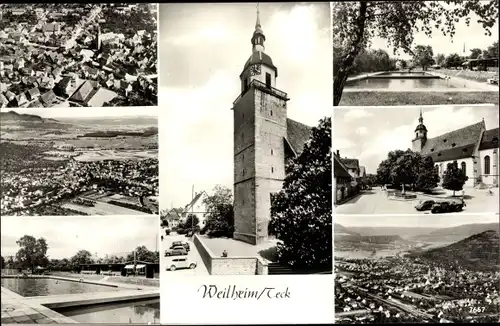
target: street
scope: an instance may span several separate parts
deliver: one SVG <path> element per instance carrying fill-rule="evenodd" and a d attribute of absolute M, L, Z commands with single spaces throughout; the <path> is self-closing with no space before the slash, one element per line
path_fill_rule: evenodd
<path fill-rule="evenodd" d="M 208 271 L 197 250 L 194 244 L 191 240 L 191 238 L 188 238 L 183 235 L 179 235 L 175 233 L 171 233 L 170 235 L 166 236 L 163 227 L 162 230 L 163 240 L 161 244 L 161 250 L 160 254 L 161 260 L 161 273 L 171 273 L 183 275 L 209 275 Z M 169 249 L 173 241 L 184 241 L 188 242 L 190 246 L 190 250 L 187 256 L 189 261 L 195 262 L 198 266 L 194 269 L 179 269 L 172 271 L 167 270 L 170 266 L 169 260 L 172 258 L 164 256 L 165 250 Z M 173 256 L 176 257 L 186 257 L 184 256 Z"/>
<path fill-rule="evenodd" d="M 418 212 L 414 207 L 420 199 L 443 200 L 447 198 L 438 198 L 435 196 L 430 196 L 418 194 L 418 200 L 397 200 L 388 198 L 386 192 L 377 187 L 370 190 L 361 191 L 361 194 L 342 204 L 335 207 L 335 214 L 429 214 L 432 212 L 428 211 Z M 483 213 L 498 213 L 499 209 L 499 203 L 498 188 L 491 189 L 492 194 L 489 193 L 488 189 L 482 190 L 471 188 L 465 188 L 465 198 L 466 206 L 460 214 Z M 461 192 L 457 190 L 456 195 L 460 196 Z M 452 195 L 452 192 L 447 192 L 446 196 Z"/>

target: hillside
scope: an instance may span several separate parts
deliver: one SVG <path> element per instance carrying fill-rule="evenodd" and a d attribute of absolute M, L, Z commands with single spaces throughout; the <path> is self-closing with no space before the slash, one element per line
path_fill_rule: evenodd
<path fill-rule="evenodd" d="M 422 234 L 414 237 L 411 239 L 415 241 L 434 242 L 456 242 L 462 240 L 475 234 L 481 233 L 490 230 L 496 230 L 498 231 L 500 227 L 500 223 L 489 223 L 481 224 L 471 224 L 461 225 L 456 227 L 444 228 L 433 231 L 427 234 Z"/>
<path fill-rule="evenodd" d="M 464 267 L 473 270 L 497 270 L 500 264 L 499 231 L 489 230 L 471 236 L 445 247 L 438 248 L 423 252 L 411 254 L 410 256 L 441 263 Z"/>
<path fill-rule="evenodd" d="M 22 121 L 29 122 L 42 122 L 45 120 L 39 116 L 35 115 L 25 114 L 20 114 L 16 112 L 11 110 L 12 111 L 4 112 L 0 112 L 0 120 L 4 122 L 14 121 L 19 122 L 24 122 Z"/>
<path fill-rule="evenodd" d="M 352 231 L 349 229 L 340 224 L 336 223 L 335 222 L 334 229 L 334 234 L 335 236 L 344 235 L 349 235 L 360 236 L 360 234 Z"/>
<path fill-rule="evenodd" d="M 436 230 L 436 228 L 428 227 L 420 227 L 417 226 L 413 227 L 350 227 L 349 229 L 353 232 L 359 233 L 359 234 L 364 236 L 385 235 L 392 235 L 397 234 L 404 238 L 410 238 L 422 234 L 426 234 Z"/>

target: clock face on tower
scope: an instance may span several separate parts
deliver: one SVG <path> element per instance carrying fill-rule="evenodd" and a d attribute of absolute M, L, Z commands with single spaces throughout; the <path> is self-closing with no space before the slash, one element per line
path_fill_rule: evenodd
<path fill-rule="evenodd" d="M 250 72 L 252 76 L 259 75 L 261 74 L 261 65 L 259 64 L 257 64 L 250 67 Z"/>

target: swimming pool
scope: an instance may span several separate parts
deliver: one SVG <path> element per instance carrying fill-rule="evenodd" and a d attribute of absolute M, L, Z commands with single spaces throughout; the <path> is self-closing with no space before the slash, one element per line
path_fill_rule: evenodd
<path fill-rule="evenodd" d="M 389 90 L 399 90 L 403 91 L 411 89 L 451 89 L 456 88 L 450 81 L 434 76 L 421 73 L 386 73 L 378 75 L 372 76 L 363 79 L 348 81 L 345 86 L 346 89 L 366 89 Z"/>
<path fill-rule="evenodd" d="M 149 323 L 156 324 L 160 322 L 160 299 L 151 299 L 149 300 L 131 301 L 118 303 L 100 304 L 58 309 L 53 310 L 80 323 L 118 323 L 123 324 L 136 323 L 145 324 Z"/>
<path fill-rule="evenodd" d="M 45 296 L 54 295 L 99 292 L 104 292 L 119 291 L 120 288 L 109 286 L 93 284 L 75 281 L 60 280 L 49 278 L 8 278 L 2 277 L 1 281 L 1 285 L 10 290 L 24 297 Z"/>

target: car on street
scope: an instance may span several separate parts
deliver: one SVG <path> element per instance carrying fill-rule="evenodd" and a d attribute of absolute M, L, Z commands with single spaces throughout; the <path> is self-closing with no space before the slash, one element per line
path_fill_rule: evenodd
<path fill-rule="evenodd" d="M 432 200 L 421 200 L 415 207 L 416 210 L 418 211 L 422 211 L 431 210 L 436 201 Z"/>
<path fill-rule="evenodd" d="M 165 257 L 170 256 L 178 256 L 187 255 L 188 253 L 186 249 L 182 246 L 175 246 L 165 251 Z"/>
<path fill-rule="evenodd" d="M 188 269 L 193 269 L 197 267 L 197 263 L 188 259 L 188 257 L 174 257 L 176 258 L 172 258 L 167 262 L 167 266 L 166 270 L 174 271 L 178 269 L 185 269 L 190 268 Z"/>
<path fill-rule="evenodd" d="M 463 210 L 463 209 L 466 205 L 465 201 L 461 200 L 453 200 L 449 201 L 445 201 L 437 202 L 432 206 L 431 211 L 433 214 L 440 213 L 446 213 L 459 212 Z"/>
<path fill-rule="evenodd" d="M 175 241 L 173 242 L 172 243 L 170 249 L 171 249 L 178 246 L 184 247 L 187 251 L 190 251 L 190 247 L 189 243 L 181 241 Z"/>

